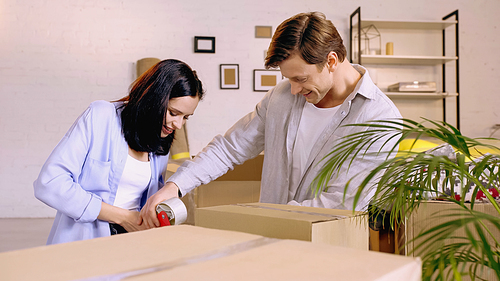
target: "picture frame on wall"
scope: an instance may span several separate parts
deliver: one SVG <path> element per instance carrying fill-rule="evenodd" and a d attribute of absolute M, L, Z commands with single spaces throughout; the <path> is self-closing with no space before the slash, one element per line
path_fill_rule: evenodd
<path fill-rule="evenodd" d="M 239 89 L 239 64 L 220 64 L 220 89 Z"/>
<path fill-rule="evenodd" d="M 272 38 L 272 27 L 270 26 L 255 26 L 255 38 Z"/>
<path fill-rule="evenodd" d="M 282 74 L 281 74 L 280 70 L 270 70 L 260 69 L 256 69 L 253 71 L 254 75 L 254 88 L 253 90 L 257 92 L 265 92 L 271 89 L 279 83 L 283 78 Z"/>
<path fill-rule="evenodd" d="M 215 37 L 199 36 L 195 36 L 194 39 L 194 52 L 197 53 L 215 53 Z"/>

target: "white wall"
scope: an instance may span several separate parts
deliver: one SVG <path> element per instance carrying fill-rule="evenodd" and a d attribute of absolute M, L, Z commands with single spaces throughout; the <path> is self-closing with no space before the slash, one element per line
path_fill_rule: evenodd
<path fill-rule="evenodd" d="M 303 11 L 322 11 L 335 23 L 344 39 L 348 42 L 348 17 L 360 5 L 363 18 L 422 20 L 438 20 L 456 9 L 460 9 L 460 27 L 462 126 L 464 134 L 474 137 L 489 135 L 492 125 L 500 122 L 498 110 L 500 81 L 495 68 L 500 66 L 497 15 L 500 10 L 500 2 L 495 0 L 483 1 L 451 0 L 379 1 L 361 0 L 354 4 L 349 1 L 289 1 L 246 0 L 242 1 L 178 1 L 156 0 L 130 1 L 107 0 L 89 1 L 0 0 L 0 195 L 0 217 L 40 217 L 53 216 L 55 211 L 34 199 L 32 184 L 46 158 L 72 123 L 91 101 L 99 99 L 112 100 L 126 95 L 129 84 L 135 79 L 135 62 L 143 57 L 177 58 L 185 61 L 197 70 L 207 90 L 207 95 L 188 125 L 192 153 L 196 153 L 217 134 L 222 133 L 243 115 L 252 110 L 264 93 L 252 91 L 252 70 L 263 68 L 264 50 L 268 47 L 269 39 L 254 39 L 254 25 L 271 25 L 273 29 L 286 18 Z M 219 67 L 220 63 L 236 63 L 240 65 L 240 90 L 219 90 Z M 216 54 L 194 54 L 193 50 L 193 36 L 213 36 L 217 38 Z"/>

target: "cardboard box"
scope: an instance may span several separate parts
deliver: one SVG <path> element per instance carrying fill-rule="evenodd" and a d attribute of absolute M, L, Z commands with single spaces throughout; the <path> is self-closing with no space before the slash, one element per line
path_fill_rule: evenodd
<path fill-rule="evenodd" d="M 288 239 L 294 239 L 326 244 L 349 247 L 364 250 L 368 250 L 369 233 L 367 220 L 367 216 L 360 216 L 360 212 L 353 213 L 352 211 L 275 204 L 255 203 L 228 205 L 200 208 L 196 209 L 196 226 L 227 230 L 239 231 L 273 238 Z"/>
<path fill-rule="evenodd" d="M 230 204 L 258 202 L 260 198 L 260 188 L 262 168 L 264 156 L 259 154 L 256 158 L 251 159 L 229 171 L 224 175 L 220 177 L 216 180 L 208 184 L 199 186 L 192 191 L 181 198 L 187 208 L 188 216 L 186 224 L 195 225 L 195 210 L 198 208 Z M 174 164 L 169 166 L 165 179 L 174 173 L 179 165 Z"/>
<path fill-rule="evenodd" d="M 318 244 L 303 241 L 271 239 L 245 233 L 217 230 L 184 225 L 179 225 L 89 240 L 8 252 L 0 253 L 0 280 L 100 280 L 175 280 L 187 281 L 192 280 L 351 280 L 403 280 L 407 281 L 420 280 L 421 274 L 421 261 L 417 258 L 407 257 Z"/>
<path fill-rule="evenodd" d="M 446 222 L 451 219 L 441 216 L 451 210 L 457 210 L 462 209 L 454 203 L 441 201 L 428 201 L 422 203 L 418 208 L 409 218 L 405 226 L 405 233 L 407 245 L 405 249 L 407 255 L 417 256 L 417 254 L 411 252 L 422 240 L 413 241 L 414 238 L 418 236 L 419 233 Z M 474 210 L 493 215 L 498 217 L 498 213 L 495 209 L 492 204 L 486 203 L 476 203 L 474 206 Z M 488 270 L 480 276 L 486 280 L 496 280 L 496 276 L 492 270 Z M 494 237 L 500 238 L 500 231 L 496 228 L 490 225 L 488 227 Z M 464 228 L 455 233 L 464 236 L 466 236 Z M 490 245 L 494 245 L 493 239 L 490 239 Z M 465 275 L 463 280 L 471 280 Z"/>

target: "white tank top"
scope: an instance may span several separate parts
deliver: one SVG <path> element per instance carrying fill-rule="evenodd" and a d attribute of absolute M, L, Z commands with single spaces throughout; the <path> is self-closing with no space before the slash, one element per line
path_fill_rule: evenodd
<path fill-rule="evenodd" d="M 140 161 L 128 155 L 122 176 L 119 183 L 114 203 L 113 205 L 125 209 L 138 211 L 140 208 L 140 201 L 143 193 L 148 186 L 151 179 L 151 169 L 150 162 L 146 162 Z"/>

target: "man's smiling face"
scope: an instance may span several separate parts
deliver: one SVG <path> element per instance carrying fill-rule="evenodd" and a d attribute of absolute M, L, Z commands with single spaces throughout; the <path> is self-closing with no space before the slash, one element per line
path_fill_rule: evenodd
<path fill-rule="evenodd" d="M 315 64 L 309 64 L 298 55 L 294 54 L 279 64 L 280 69 L 283 76 L 289 79 L 291 86 L 291 93 L 295 95 L 300 94 L 306 98 L 306 101 L 311 103 L 321 108 L 322 102 L 321 102 L 332 88 L 333 84 L 327 62 L 320 70 Z"/>

